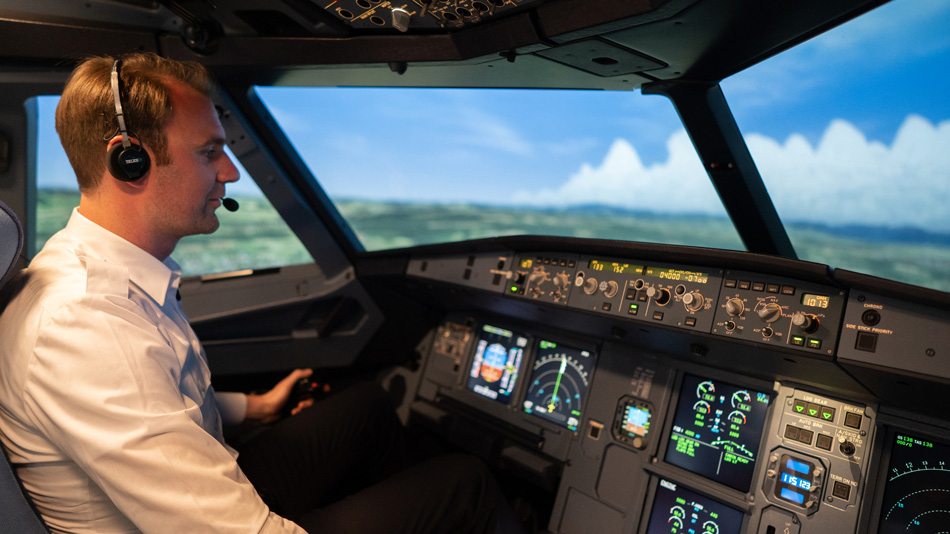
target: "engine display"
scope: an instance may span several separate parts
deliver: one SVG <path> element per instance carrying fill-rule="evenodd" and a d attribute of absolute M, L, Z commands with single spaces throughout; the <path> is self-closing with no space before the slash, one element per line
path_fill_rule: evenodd
<path fill-rule="evenodd" d="M 742 525 L 743 513 L 669 481 L 660 479 L 651 513 L 647 534 L 739 534 Z"/>
<path fill-rule="evenodd" d="M 742 491 L 749 491 L 770 398 L 769 394 L 750 390 L 724 383 L 686 375 L 683 381 L 666 455 L 667 462 Z"/>
<path fill-rule="evenodd" d="M 467 388 L 481 395 L 505 404 L 509 403 L 518 378 L 525 348 L 529 338 L 505 329 L 485 324 L 480 332 L 467 384 Z"/>
<path fill-rule="evenodd" d="M 899 432 L 894 435 L 881 510 L 878 534 L 905 533 L 928 533 L 944 531 L 950 522 L 950 446 L 904 433 Z"/>
<path fill-rule="evenodd" d="M 528 391 L 523 405 L 524 411 L 572 430 L 576 431 L 582 417 L 591 373 L 596 362 L 596 353 L 544 340 L 540 340 L 538 347 L 537 359 L 534 365 Z"/>

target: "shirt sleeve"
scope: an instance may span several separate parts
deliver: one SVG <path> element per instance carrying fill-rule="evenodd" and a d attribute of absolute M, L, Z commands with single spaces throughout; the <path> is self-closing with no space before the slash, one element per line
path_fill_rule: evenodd
<path fill-rule="evenodd" d="M 224 425 L 236 425 L 241 423 L 246 419 L 247 403 L 247 397 L 244 393 L 228 392 L 215 392 L 215 401 L 219 410 Z"/>
<path fill-rule="evenodd" d="M 270 512 L 225 446 L 200 426 L 202 412 L 198 402 L 181 393 L 181 362 L 158 328 L 130 301 L 116 297 L 86 297 L 63 307 L 46 316 L 35 345 L 23 401 L 30 421 L 66 454 L 100 487 L 117 508 L 144 533 L 186 532 L 307 534 L 300 527 Z M 214 395 L 209 386 L 206 395 Z"/>

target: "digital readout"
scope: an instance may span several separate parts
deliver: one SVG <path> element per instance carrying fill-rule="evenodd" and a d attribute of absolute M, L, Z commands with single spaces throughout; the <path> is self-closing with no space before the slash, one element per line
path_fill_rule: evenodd
<path fill-rule="evenodd" d="M 640 265 L 633 265 L 624 263 L 595 260 L 591 260 L 588 265 L 589 270 L 598 271 L 610 272 L 618 274 L 631 274 L 642 275 L 644 267 Z"/>
<path fill-rule="evenodd" d="M 811 499 L 811 493 L 817 479 L 816 465 L 807 459 L 787 455 L 782 456 L 779 465 L 779 479 L 775 488 L 775 494 L 778 498 L 802 507 L 807 507 Z"/>
<path fill-rule="evenodd" d="M 805 306 L 824 309 L 828 308 L 830 300 L 829 296 L 806 293 L 802 297 L 801 304 Z"/>
<path fill-rule="evenodd" d="M 673 281 L 682 281 L 701 284 L 707 283 L 709 279 L 709 274 L 669 268 L 649 267 L 649 265 L 646 269 L 645 275 Z"/>

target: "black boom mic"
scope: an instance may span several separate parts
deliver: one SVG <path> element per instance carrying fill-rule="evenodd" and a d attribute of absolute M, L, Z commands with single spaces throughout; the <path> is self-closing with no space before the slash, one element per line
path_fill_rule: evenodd
<path fill-rule="evenodd" d="M 239 208 L 239 204 L 236 200 L 229 198 L 222 198 L 221 201 L 224 208 L 231 212 L 236 212 Z"/>

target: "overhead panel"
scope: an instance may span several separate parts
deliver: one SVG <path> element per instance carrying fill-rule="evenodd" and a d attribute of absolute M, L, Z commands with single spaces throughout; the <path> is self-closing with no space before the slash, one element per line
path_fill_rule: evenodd
<path fill-rule="evenodd" d="M 399 16 L 406 17 L 405 24 L 415 30 L 424 29 L 436 30 L 457 29 L 487 21 L 501 14 L 529 4 L 537 4 L 540 0 L 341 0 L 316 0 L 317 4 L 355 29 L 401 29 Z M 394 25 L 394 10 L 396 14 Z M 400 11 L 406 14 L 401 16 Z"/>

